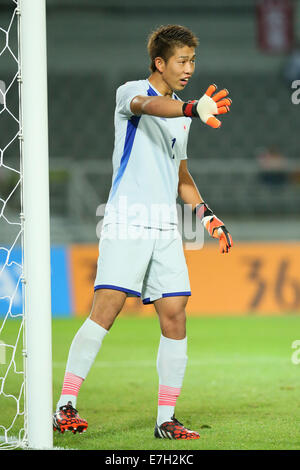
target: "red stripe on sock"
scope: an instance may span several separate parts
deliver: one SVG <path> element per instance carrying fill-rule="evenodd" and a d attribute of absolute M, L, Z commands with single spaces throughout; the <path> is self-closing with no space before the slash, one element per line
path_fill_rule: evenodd
<path fill-rule="evenodd" d="M 164 405 L 169 406 L 174 406 L 176 405 L 176 401 L 181 392 L 181 388 L 172 387 L 163 385 L 159 385 L 158 400 L 158 405 L 160 406 Z"/>
<path fill-rule="evenodd" d="M 61 395 L 72 395 L 77 396 L 79 392 L 82 383 L 84 379 L 73 374 L 69 372 L 68 371 L 65 375 L 62 390 Z"/>

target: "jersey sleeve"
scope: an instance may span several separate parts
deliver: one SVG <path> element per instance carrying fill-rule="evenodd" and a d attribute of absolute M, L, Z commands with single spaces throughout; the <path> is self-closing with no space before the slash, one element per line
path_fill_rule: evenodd
<path fill-rule="evenodd" d="M 138 95 L 144 95 L 145 93 L 143 87 L 137 82 L 129 82 L 117 88 L 116 99 L 116 112 L 128 119 L 134 115 L 130 108 L 130 104 L 133 98 Z"/>

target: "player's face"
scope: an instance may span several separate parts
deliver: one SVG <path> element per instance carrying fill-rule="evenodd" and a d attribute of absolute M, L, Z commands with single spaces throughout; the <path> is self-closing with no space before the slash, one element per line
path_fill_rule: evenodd
<path fill-rule="evenodd" d="M 172 90 L 180 91 L 183 90 L 188 83 L 194 72 L 195 68 L 195 50 L 193 47 L 186 46 L 182 47 L 175 48 L 174 54 L 171 56 L 167 62 L 164 61 L 161 75 L 166 85 Z"/>

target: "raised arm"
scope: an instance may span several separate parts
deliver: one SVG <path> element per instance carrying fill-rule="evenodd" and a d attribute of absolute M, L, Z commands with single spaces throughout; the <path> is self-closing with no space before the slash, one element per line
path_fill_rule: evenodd
<path fill-rule="evenodd" d="M 228 90 L 224 89 L 213 95 L 217 88 L 216 85 L 210 85 L 204 95 L 198 100 L 194 100 L 187 102 L 183 102 L 179 100 L 175 100 L 168 96 L 143 96 L 139 95 L 134 97 L 130 104 L 131 111 L 136 115 L 146 114 L 159 117 L 172 118 L 184 116 L 194 118 L 199 118 L 206 124 L 214 128 L 219 128 L 221 125 L 221 121 L 214 116 L 229 112 L 231 103 L 231 99 L 227 98 Z"/>
<path fill-rule="evenodd" d="M 148 114 L 153 116 L 169 118 L 179 117 L 183 116 L 182 101 L 176 100 L 166 96 L 145 96 L 137 95 L 131 102 L 131 111 L 136 115 Z"/>

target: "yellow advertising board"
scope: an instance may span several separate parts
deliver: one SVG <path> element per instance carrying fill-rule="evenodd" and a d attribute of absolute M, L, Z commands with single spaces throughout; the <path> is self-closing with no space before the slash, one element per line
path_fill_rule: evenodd
<path fill-rule="evenodd" d="M 185 251 L 186 258 L 189 269 L 192 294 L 188 306 L 188 311 L 192 313 L 245 314 L 251 313 L 276 314 L 287 312 L 300 312 L 300 244 L 292 243 L 237 243 L 232 249 L 230 254 L 224 255 L 219 254 L 215 246 L 211 244 L 198 251 Z"/>
<path fill-rule="evenodd" d="M 229 254 L 219 254 L 217 243 L 208 243 L 200 250 L 184 250 L 189 271 L 192 294 L 187 304 L 187 313 L 191 315 L 204 315 L 208 314 L 223 315 L 235 315 L 300 313 L 300 243 L 236 243 Z M 98 254 L 98 245 L 71 245 L 70 250 L 70 270 L 73 295 L 73 307 L 75 315 L 87 315 L 91 307 Z M 123 312 L 129 314 L 154 315 L 154 309 L 153 305 L 143 305 L 139 298 L 128 298 L 125 305 Z"/>

